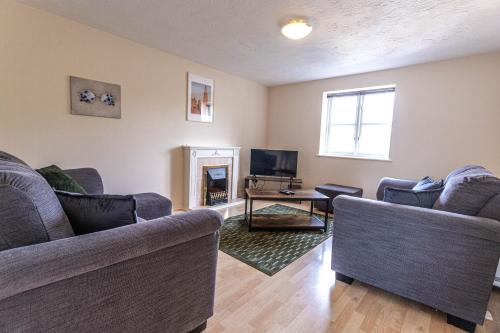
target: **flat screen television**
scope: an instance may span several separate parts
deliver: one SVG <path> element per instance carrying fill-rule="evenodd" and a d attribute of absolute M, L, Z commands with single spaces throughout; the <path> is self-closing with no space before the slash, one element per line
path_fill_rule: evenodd
<path fill-rule="evenodd" d="M 257 149 L 251 149 L 250 175 L 275 176 L 291 178 L 295 178 L 297 175 L 297 169 L 298 151 L 277 150 Z"/>

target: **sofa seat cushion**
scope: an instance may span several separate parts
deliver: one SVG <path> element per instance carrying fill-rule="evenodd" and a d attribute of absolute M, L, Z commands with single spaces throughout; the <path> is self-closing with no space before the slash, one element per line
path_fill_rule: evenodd
<path fill-rule="evenodd" d="M 132 195 L 94 195 L 71 193 L 56 190 L 56 194 L 64 209 L 68 217 L 74 232 L 79 235 L 110 229 L 127 225 L 137 223 L 136 206 L 136 201 Z"/>
<path fill-rule="evenodd" d="M 0 184 L 2 191 L 0 198 L 0 236 L 5 237 L 3 249 L 33 244 L 45 241 L 65 238 L 74 236 L 73 231 L 65 214 L 54 192 L 42 176 L 25 164 L 12 160 L 0 159 Z"/>
<path fill-rule="evenodd" d="M 433 209 L 474 216 L 478 215 L 481 210 L 487 203 L 493 197 L 500 193 L 500 180 L 492 175 L 492 173 L 480 166 L 466 166 L 452 172 L 446 179 L 444 189 L 434 205 Z"/>

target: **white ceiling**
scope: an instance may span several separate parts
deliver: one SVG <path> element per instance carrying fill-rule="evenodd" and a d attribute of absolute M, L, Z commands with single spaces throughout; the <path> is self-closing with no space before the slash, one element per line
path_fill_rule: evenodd
<path fill-rule="evenodd" d="M 218 69 L 254 80 L 267 85 L 274 85 L 391 68 L 495 50 L 500 50 L 500 0 L 141 0 L 18 0 L 23 3 L 75 20 L 88 25 L 186 58 Z M 299 41 L 288 40 L 281 35 L 279 21 L 295 15 L 312 17 L 313 31 L 308 37 Z"/>

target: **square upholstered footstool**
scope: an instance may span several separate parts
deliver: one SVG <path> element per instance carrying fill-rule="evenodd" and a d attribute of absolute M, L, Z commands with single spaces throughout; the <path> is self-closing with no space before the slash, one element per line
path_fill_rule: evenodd
<path fill-rule="evenodd" d="M 315 190 L 329 197 L 330 199 L 328 203 L 329 212 L 333 212 L 333 208 L 332 201 L 336 196 L 341 195 L 346 195 L 358 197 L 362 197 L 363 191 L 361 188 L 354 187 L 334 184 L 326 184 L 315 187 Z M 326 202 L 314 202 L 314 207 L 319 210 L 324 211 L 326 210 Z"/>

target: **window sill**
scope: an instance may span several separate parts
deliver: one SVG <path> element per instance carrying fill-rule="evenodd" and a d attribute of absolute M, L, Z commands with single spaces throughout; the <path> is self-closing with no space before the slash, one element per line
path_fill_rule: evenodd
<path fill-rule="evenodd" d="M 388 162 L 392 162 L 392 160 L 388 158 L 383 158 L 369 157 L 359 156 L 341 155 L 329 154 L 321 153 L 316 155 L 318 157 L 336 158 L 345 159 L 364 160 L 371 161 Z"/>

